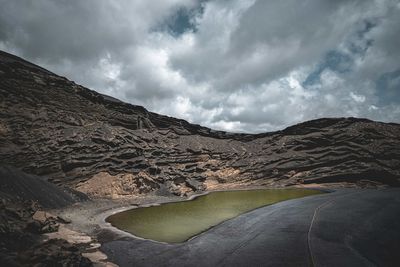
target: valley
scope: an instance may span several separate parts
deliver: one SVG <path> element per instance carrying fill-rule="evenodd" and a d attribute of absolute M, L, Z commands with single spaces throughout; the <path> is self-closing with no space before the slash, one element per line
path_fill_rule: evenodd
<path fill-rule="evenodd" d="M 74 266 L 113 266 L 117 264 L 121 266 L 184 266 L 194 262 L 200 266 L 208 265 L 245 266 L 250 262 L 254 265 L 325 265 L 327 260 L 332 267 L 352 262 L 352 266 L 367 264 L 386 265 L 391 262 L 400 262 L 394 250 L 398 245 L 398 226 L 393 223 L 399 220 L 400 150 L 400 124 L 384 123 L 361 118 L 321 118 L 305 122 L 274 132 L 251 134 L 217 131 L 182 120 L 150 112 L 143 107 L 129 104 L 96 92 L 6 52 L 0 52 L 0 193 L 2 209 L 0 215 L 0 263 L 6 266 L 25 266 L 46 261 L 48 265 L 62 262 Z M 246 209 L 191 239 L 184 238 L 177 243 L 160 243 L 137 238 L 110 225 L 105 220 L 108 216 L 127 209 L 186 200 L 194 196 L 212 192 L 243 189 L 305 190 L 311 188 L 332 192 L 289 200 L 266 206 L 259 204 L 256 209 Z"/>

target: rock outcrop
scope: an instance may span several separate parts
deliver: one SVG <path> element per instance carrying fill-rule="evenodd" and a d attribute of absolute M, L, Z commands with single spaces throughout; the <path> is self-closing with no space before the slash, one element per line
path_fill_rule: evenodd
<path fill-rule="evenodd" d="M 43 242 L 41 234 L 57 231 L 59 224 L 64 221 L 60 218 L 56 217 L 39 210 L 39 206 L 34 201 L 18 201 L 2 198 L 0 205 L 0 266 L 93 266 L 92 262 L 81 254 L 86 250 L 76 245 L 69 243 L 63 239 L 53 239 Z"/>
<path fill-rule="evenodd" d="M 44 177 L 54 184 L 74 188 L 95 197 L 120 197 L 149 192 L 171 193 L 179 195 L 214 187 L 242 184 L 280 186 L 317 183 L 338 183 L 358 186 L 383 185 L 398 186 L 400 182 L 400 125 L 353 118 L 330 118 L 314 120 L 296 125 L 280 131 L 262 134 L 238 134 L 216 131 L 178 119 L 152 113 L 141 107 L 125 103 L 83 87 L 33 64 L 3 52 L 0 57 L 0 161 L 29 173 Z"/>
<path fill-rule="evenodd" d="M 66 187 L 57 186 L 49 182 L 43 178 L 35 175 L 25 173 L 11 166 L 0 166 L 0 197 L 15 201 L 33 201 L 45 208 L 59 208 L 67 206 L 77 202 L 88 200 L 88 197 L 84 194 Z"/>

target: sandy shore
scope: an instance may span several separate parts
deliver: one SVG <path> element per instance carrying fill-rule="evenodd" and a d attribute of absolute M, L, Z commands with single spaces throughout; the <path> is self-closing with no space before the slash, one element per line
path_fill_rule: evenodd
<path fill-rule="evenodd" d="M 110 199 L 94 199 L 89 201 L 76 203 L 76 204 L 60 209 L 49 210 L 50 213 L 61 217 L 72 223 L 66 224 L 62 224 L 57 232 L 44 235 L 46 239 L 60 238 L 64 239 L 73 244 L 80 244 L 87 247 L 87 252 L 82 254 L 98 266 L 107 266 L 111 267 L 116 265 L 109 261 L 104 253 L 99 250 L 101 244 L 115 240 L 124 236 L 131 236 L 128 233 L 121 231 L 105 222 L 105 218 L 115 213 L 136 207 L 140 207 L 168 202 L 185 200 L 185 198 L 171 196 L 169 197 L 153 195 L 146 195 L 114 200 Z"/>
<path fill-rule="evenodd" d="M 184 243 L 164 244 L 152 241 L 126 237 L 102 243 L 101 250 L 108 255 L 109 259 L 122 266 L 260 266 L 397 266 L 400 261 L 398 250 L 400 237 L 399 210 L 400 193 L 398 188 L 378 189 L 353 189 L 339 189 L 332 193 L 315 195 L 284 201 L 256 209 L 219 224 L 200 235 Z"/>
<path fill-rule="evenodd" d="M 96 238 L 100 231 L 109 230 L 116 234 L 120 233 L 122 235 L 127 233 L 118 230 L 105 222 L 105 218 L 111 215 L 128 209 L 140 207 L 146 207 L 154 205 L 158 205 L 164 203 L 190 200 L 196 197 L 207 194 L 211 192 L 224 191 L 262 189 L 268 189 L 268 187 L 262 186 L 234 186 L 230 185 L 225 187 L 216 187 L 206 191 L 189 195 L 184 197 L 174 196 L 175 195 L 164 196 L 152 194 L 141 195 L 117 199 L 93 199 L 89 201 L 76 203 L 76 204 L 60 209 L 51 210 L 52 213 L 71 221 L 68 227 L 73 230 L 80 231 Z"/>
<path fill-rule="evenodd" d="M 142 239 L 129 233 L 120 230 L 105 221 L 108 216 L 126 210 L 134 208 L 151 206 L 169 202 L 186 201 L 211 192 L 233 190 L 267 189 L 267 187 L 261 186 L 253 186 L 249 187 L 237 186 L 224 188 L 218 187 L 211 190 L 196 194 L 193 194 L 186 197 L 170 196 L 162 196 L 154 194 L 141 195 L 127 198 L 115 199 L 93 199 L 89 201 L 77 203 L 66 208 L 50 210 L 51 213 L 59 216 L 72 222 L 70 224 L 62 225 L 57 233 L 50 234 L 48 238 L 61 238 L 65 239 L 71 243 L 78 243 L 85 244 L 94 249 L 89 249 L 89 253 L 84 255 L 100 265 L 107 266 L 112 266 L 112 263 L 108 262 L 106 255 L 99 250 L 100 246 L 105 243 L 120 239 L 126 237 L 131 238 Z M 324 190 L 324 187 L 315 187 L 314 185 L 313 189 L 317 189 Z"/>
<path fill-rule="evenodd" d="M 166 196 L 162 196 L 154 194 L 141 195 L 117 199 L 93 199 L 89 201 L 81 202 L 75 204 L 61 209 L 57 209 L 49 210 L 50 213 L 62 217 L 72 223 L 61 225 L 59 231 L 55 233 L 48 234 L 46 238 L 60 238 L 65 239 L 71 243 L 78 244 L 85 244 L 88 248 L 89 253 L 84 255 L 100 266 L 114 266 L 107 260 L 107 256 L 99 250 L 101 244 L 113 241 L 125 237 L 141 239 L 140 237 L 136 237 L 129 233 L 120 230 L 105 221 L 108 216 L 128 209 L 158 205 L 165 203 L 190 200 L 196 197 L 207 194 L 211 192 L 231 190 L 267 189 L 263 186 L 250 186 L 246 187 L 238 185 L 229 185 L 225 187 L 215 187 L 210 190 L 184 197 L 174 196 L 175 195 Z"/>
<path fill-rule="evenodd" d="M 140 207 L 174 201 L 186 200 L 180 197 L 166 197 L 154 195 L 147 195 L 145 196 L 140 196 L 115 200 L 111 199 L 94 199 L 89 201 L 77 203 L 68 207 L 61 209 L 51 210 L 50 212 L 70 221 L 72 222 L 67 227 L 75 231 L 83 232 L 93 238 L 97 238 L 102 231 L 109 230 L 117 235 L 118 235 L 118 231 L 108 223 L 105 222 L 105 218 L 118 212 L 136 207 Z"/>

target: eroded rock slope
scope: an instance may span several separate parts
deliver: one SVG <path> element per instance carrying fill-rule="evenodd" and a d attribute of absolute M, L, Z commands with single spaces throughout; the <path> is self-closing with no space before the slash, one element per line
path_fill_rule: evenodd
<path fill-rule="evenodd" d="M 43 176 L 55 184 L 69 186 L 93 196 L 117 197 L 154 191 L 165 193 L 184 194 L 212 187 L 222 187 L 235 184 L 246 184 L 278 186 L 317 183 L 338 183 L 359 185 L 381 184 L 396 186 L 400 184 L 400 125 L 353 118 L 335 118 L 314 120 L 296 125 L 281 131 L 255 135 L 226 133 L 191 124 L 185 121 L 149 112 L 145 108 L 128 104 L 88 89 L 35 65 L 1 51 L 0 59 L 0 162 L 22 169 L 25 172 Z"/>

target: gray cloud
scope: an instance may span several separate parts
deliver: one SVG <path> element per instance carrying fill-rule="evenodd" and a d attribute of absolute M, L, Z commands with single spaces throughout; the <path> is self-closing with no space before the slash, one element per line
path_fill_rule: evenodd
<path fill-rule="evenodd" d="M 36 1 L 14 1 L 0 0 L 0 48 L 24 57 L 91 88 L 135 104 L 140 104 L 153 111 L 182 118 L 214 128 L 236 131 L 255 132 L 278 129 L 301 121 L 320 117 L 355 116 L 387 121 L 400 121 L 400 4 L 397 0 L 305 1 L 218 0 L 210 1 L 183 0 L 163 1 L 105 1 L 101 0 L 71 1 L 40 0 Z"/>

